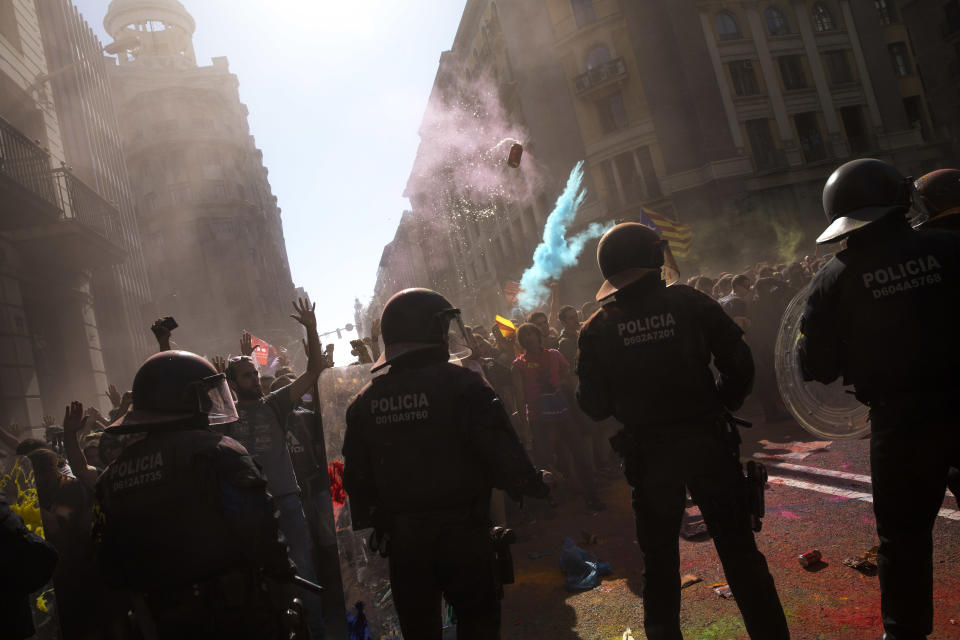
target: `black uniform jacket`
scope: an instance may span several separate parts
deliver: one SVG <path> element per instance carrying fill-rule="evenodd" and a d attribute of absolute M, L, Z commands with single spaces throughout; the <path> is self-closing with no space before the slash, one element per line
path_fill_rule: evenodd
<path fill-rule="evenodd" d="M 128 446 L 98 479 L 94 534 L 101 568 L 108 584 L 141 592 L 160 591 L 200 582 L 237 570 L 261 571 L 266 575 L 281 579 L 294 573 L 285 546 L 279 537 L 272 497 L 267 493 L 265 477 L 244 448 L 233 439 L 206 429 L 152 434 Z"/>
<path fill-rule="evenodd" d="M 847 246 L 823 267 L 813 281 L 801 322 L 802 336 L 799 345 L 799 361 L 806 379 L 829 383 L 842 375 L 845 384 L 854 385 L 858 399 L 869 404 L 882 397 L 888 400 L 953 393 L 960 383 L 960 331 L 956 328 L 960 305 L 960 234 L 938 229 L 912 230 L 902 218 L 878 221 L 849 237 Z"/>
<path fill-rule="evenodd" d="M 468 508 L 488 499 L 491 486 L 503 489 L 517 499 L 529 486 L 536 485 L 539 477 L 522 447 L 500 399 L 478 374 L 468 369 L 446 362 L 446 356 L 425 355 L 408 357 L 407 362 L 392 365 L 389 372 L 372 380 L 361 392 L 348 409 L 343 449 L 344 461 L 344 487 L 349 496 L 354 529 L 373 527 L 376 509 L 385 517 Z"/>
<path fill-rule="evenodd" d="M 690 287 L 682 285 L 666 286 L 657 276 L 643 279 L 618 293 L 616 301 L 606 304 L 587 321 L 580 333 L 577 398 L 583 411 L 597 421 L 612 415 L 629 427 L 662 426 L 694 422 L 715 417 L 725 409 L 739 408 L 752 386 L 754 367 L 749 348 L 742 340 L 743 332 L 713 299 Z M 720 375 L 716 381 L 710 368 L 711 360 Z"/>

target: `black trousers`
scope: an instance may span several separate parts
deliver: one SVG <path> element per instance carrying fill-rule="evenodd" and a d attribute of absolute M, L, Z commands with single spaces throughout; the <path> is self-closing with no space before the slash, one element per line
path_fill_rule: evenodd
<path fill-rule="evenodd" d="M 933 631 L 933 593 L 932 532 L 939 510 L 943 505 L 950 467 L 960 467 L 960 421 L 943 419 L 914 423 L 902 412 L 875 410 L 871 412 L 872 427 L 871 444 L 871 471 L 875 513 L 880 544 L 878 560 L 882 618 L 885 630 L 893 640 L 923 639 Z"/>
<path fill-rule="evenodd" d="M 490 527 L 465 520 L 458 522 L 445 522 L 427 518 L 399 520 L 394 529 L 389 558 L 391 587 L 402 633 L 406 639 L 440 640 L 442 633 L 441 595 L 452 607 L 456 615 L 458 640 L 499 640 L 501 615 L 500 606 L 501 590 L 496 575 L 495 553 L 489 537 Z"/>
<path fill-rule="evenodd" d="M 704 424 L 684 428 L 637 431 L 625 461 L 626 478 L 633 488 L 633 506 L 636 517 L 637 538 L 644 561 L 642 588 L 645 630 L 649 640 L 682 640 L 679 619 L 681 595 L 678 537 L 685 505 L 685 487 L 689 489 L 700 510 L 711 533 L 728 582 L 743 616 L 747 631 L 753 640 L 782 640 L 790 638 L 785 616 L 764 557 L 757 548 L 749 520 L 747 501 L 739 462 L 724 441 L 719 426 Z"/>

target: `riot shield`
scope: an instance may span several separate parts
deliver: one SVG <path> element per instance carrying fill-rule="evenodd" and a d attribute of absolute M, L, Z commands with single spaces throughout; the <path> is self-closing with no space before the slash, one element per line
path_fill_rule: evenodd
<path fill-rule="evenodd" d="M 808 294 L 808 287 L 802 290 L 791 300 L 782 317 L 775 348 L 775 369 L 780 394 L 787 409 L 804 429 L 821 439 L 857 439 L 869 432 L 868 408 L 857 401 L 850 386 L 844 386 L 840 379 L 829 385 L 804 381 L 797 358 L 797 344 L 800 337 L 800 320 Z"/>
<path fill-rule="evenodd" d="M 29 459 L 24 456 L 12 456 L 0 461 L 0 493 L 13 512 L 20 516 L 30 531 L 45 538 L 42 518 L 33 469 Z M 39 640 L 53 640 L 61 637 L 60 628 L 52 580 L 30 597 L 31 610 L 35 631 L 35 638 Z"/>
<path fill-rule="evenodd" d="M 368 548 L 366 542 L 371 533 L 370 529 L 353 531 L 349 502 L 343 491 L 342 484 L 343 461 L 342 448 L 346 425 L 346 411 L 352 400 L 374 376 L 370 371 L 372 364 L 365 364 L 326 369 L 320 376 L 320 400 L 333 505 L 336 535 L 344 593 L 344 600 L 351 609 L 348 619 L 353 626 L 364 625 L 373 638 L 389 640 L 398 640 L 402 637 L 391 594 L 387 561 Z"/>

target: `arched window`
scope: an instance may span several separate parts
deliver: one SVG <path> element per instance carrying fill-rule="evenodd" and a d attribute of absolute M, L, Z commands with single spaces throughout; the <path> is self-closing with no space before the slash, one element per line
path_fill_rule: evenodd
<path fill-rule="evenodd" d="M 589 50 L 586 56 L 586 67 L 588 71 L 592 69 L 600 67 L 611 60 L 612 58 L 609 48 L 605 45 L 601 44 L 595 46 Z"/>
<path fill-rule="evenodd" d="M 721 12 L 716 15 L 716 25 L 720 41 L 740 39 L 741 37 L 740 31 L 736 21 L 730 13 L 726 12 Z"/>
<path fill-rule="evenodd" d="M 765 19 L 768 33 L 773 36 L 786 35 L 790 33 L 790 27 L 785 15 L 779 7 L 775 6 L 770 6 L 765 11 Z"/>
<path fill-rule="evenodd" d="M 812 8 L 812 14 L 815 31 L 822 32 L 832 31 L 836 29 L 836 24 L 833 15 L 823 2 L 819 2 Z"/>

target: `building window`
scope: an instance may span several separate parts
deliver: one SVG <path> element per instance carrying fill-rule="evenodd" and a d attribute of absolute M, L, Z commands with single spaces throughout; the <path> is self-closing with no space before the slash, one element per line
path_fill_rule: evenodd
<path fill-rule="evenodd" d="M 17 51 L 22 51 L 21 42 L 16 14 L 16 10 L 14 6 L 13 0 L 0 0 L 0 33 Z"/>
<path fill-rule="evenodd" d="M 805 113 L 801 114 L 797 114 L 794 119 L 803 154 L 806 162 L 813 162 L 825 159 L 827 157 L 827 153 L 823 138 L 820 131 L 816 113 Z"/>
<path fill-rule="evenodd" d="M 727 12 L 721 12 L 716 15 L 716 23 L 719 40 L 723 41 L 741 39 L 741 34 L 738 25 L 733 15 Z"/>
<path fill-rule="evenodd" d="M 612 57 L 609 48 L 605 45 L 600 44 L 590 49 L 586 56 L 586 67 L 588 71 L 602 66 L 613 58 Z"/>
<path fill-rule="evenodd" d="M 652 156 L 649 147 L 644 146 L 636 150 L 637 157 L 642 175 L 643 175 L 648 197 L 659 197 L 662 193 L 653 162 Z"/>
<path fill-rule="evenodd" d="M 832 51 L 825 54 L 826 61 L 831 83 L 835 85 L 844 84 L 853 82 L 853 79 L 847 55 L 845 51 Z"/>
<path fill-rule="evenodd" d="M 871 146 L 871 142 L 868 129 L 863 114 L 863 109 L 859 106 L 848 106 L 840 109 L 841 118 L 851 152 L 857 154 L 869 151 Z"/>
<path fill-rule="evenodd" d="M 785 15 L 779 7 L 775 6 L 770 6 L 765 11 L 765 19 L 768 32 L 771 36 L 778 36 L 790 34 L 790 27 Z"/>
<path fill-rule="evenodd" d="M 818 32 L 826 32 L 836 30 L 836 24 L 833 15 L 823 2 L 819 2 L 812 8 L 812 14 L 815 30 Z"/>
<path fill-rule="evenodd" d="M 912 66 L 910 62 L 907 45 L 903 42 L 889 44 L 888 48 L 894 69 L 896 75 L 900 77 L 908 76 L 912 74 Z"/>
<path fill-rule="evenodd" d="M 610 209 L 617 209 L 621 207 L 622 203 L 615 177 L 613 173 L 612 162 L 605 160 L 600 166 L 602 176 Z"/>
<path fill-rule="evenodd" d="M 641 202 L 646 196 L 645 186 L 634 156 L 633 152 L 627 152 L 617 155 L 614 159 L 614 163 L 615 169 L 619 178 L 622 191 L 622 199 L 628 206 L 632 204 Z"/>
<path fill-rule="evenodd" d="M 800 56 L 796 55 L 778 57 L 778 62 L 783 83 L 784 89 L 789 90 L 794 90 L 806 88 L 807 84 L 802 62 Z"/>
<path fill-rule="evenodd" d="M 752 61 L 746 60 L 742 60 L 728 63 L 731 79 L 736 96 L 747 96 L 759 93 L 759 89 L 753 67 Z"/>
<path fill-rule="evenodd" d="M 893 0 L 873 0 L 879 15 L 882 24 L 887 25 L 895 23 L 899 21 L 896 6 Z"/>
<path fill-rule="evenodd" d="M 776 150 L 770 130 L 769 121 L 766 119 L 758 119 L 756 120 L 750 120 L 745 123 L 751 151 L 754 159 L 755 165 L 758 170 L 776 168 Z"/>
<path fill-rule="evenodd" d="M 624 128 L 629 124 L 622 93 L 619 90 L 595 102 L 602 131 L 608 133 Z"/>
<path fill-rule="evenodd" d="M 188 203 L 190 199 L 190 184 L 185 182 L 171 184 L 169 188 L 171 203 L 174 205 L 179 205 Z"/>
<path fill-rule="evenodd" d="M 593 5 L 593 0 L 571 0 L 574 15 L 577 26 L 582 26 L 594 22 L 596 18 Z"/>

